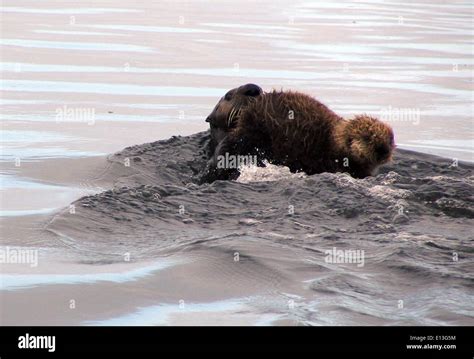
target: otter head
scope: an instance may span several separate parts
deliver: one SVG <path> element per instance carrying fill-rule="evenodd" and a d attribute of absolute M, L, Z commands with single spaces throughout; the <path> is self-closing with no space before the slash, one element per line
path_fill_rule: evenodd
<path fill-rule="evenodd" d="M 367 165 L 367 169 L 370 173 L 376 167 L 391 160 L 392 154 L 395 148 L 394 135 L 391 127 L 375 118 L 365 115 L 359 115 L 346 123 L 345 134 L 345 145 L 352 158 L 359 163 Z"/>
<path fill-rule="evenodd" d="M 254 84 L 247 84 L 228 91 L 219 101 L 214 108 L 210 115 L 206 118 L 206 122 L 209 122 L 211 130 L 211 145 L 214 147 L 225 137 L 230 129 L 233 128 L 242 108 L 256 97 L 260 96 L 263 92 L 261 88 Z"/>

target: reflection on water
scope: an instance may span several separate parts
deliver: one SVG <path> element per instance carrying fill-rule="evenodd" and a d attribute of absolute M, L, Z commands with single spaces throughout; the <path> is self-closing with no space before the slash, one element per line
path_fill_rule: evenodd
<path fill-rule="evenodd" d="M 38 215 L 51 214 L 56 210 L 59 208 L 37 208 L 39 209 L 23 210 L 0 210 L 0 217 L 10 217 L 25 216 Z M 1 280 L 0 282 L 0 289 L 1 287 Z"/>
<path fill-rule="evenodd" d="M 161 33 L 211 33 L 214 31 L 209 30 L 192 28 L 178 27 L 149 26 L 133 25 L 125 25 L 119 24 L 121 25 L 83 25 L 83 27 L 98 29 L 106 29 L 115 30 L 144 32 Z"/>
<path fill-rule="evenodd" d="M 127 72 L 141 74 L 167 74 L 222 77 L 239 77 L 261 79 L 307 80 L 338 79 L 350 78 L 377 81 L 386 80 L 387 77 L 394 81 L 396 80 L 401 81 L 419 79 L 423 72 L 414 71 L 401 73 L 394 72 L 385 74 L 373 73 L 352 73 L 346 74 L 342 72 L 330 71 L 332 72 L 323 72 L 315 69 L 309 71 L 274 70 L 246 68 L 236 70 L 232 68 L 154 68 L 130 67 Z M 16 72 L 16 69 L 21 69 L 22 72 L 33 72 L 46 73 L 50 72 L 79 73 L 115 73 L 119 74 L 124 72 L 124 67 L 84 66 L 45 64 L 13 63 L 0 63 L 0 69 L 5 72 Z M 447 71 L 434 71 L 429 74 L 435 76 L 445 76 Z"/>
<path fill-rule="evenodd" d="M 163 86 L 146 86 L 127 84 L 93 83 L 83 82 L 47 81 L 13 80 L 2 80 L 2 89 L 8 91 L 35 92 L 76 93 L 108 94 L 137 96 L 141 95 L 154 96 L 163 96 L 174 97 L 178 96 L 201 97 L 213 97 L 220 98 L 226 90 L 221 88 L 191 87 Z"/>
<path fill-rule="evenodd" d="M 75 150 L 67 148 L 67 144 L 65 142 L 64 146 L 53 144 L 49 147 L 43 148 L 33 148 L 19 147 L 14 145 L 12 146 L 3 146 L 0 150 L 0 162 L 14 162 L 18 157 L 23 161 L 39 161 L 48 159 L 59 158 L 89 157 L 106 155 L 106 153 L 96 152 L 97 151 Z M 19 140 L 15 143 L 24 143 L 25 140 Z"/>
<path fill-rule="evenodd" d="M 0 181 L 2 190 L 7 189 L 19 189 L 17 188 L 29 189 L 52 190 L 60 188 L 60 187 L 48 184 L 46 184 L 29 180 L 12 175 L 0 174 Z"/>
<path fill-rule="evenodd" d="M 24 13 L 39 14 L 68 14 L 72 15 L 91 14 L 118 13 L 116 14 L 129 13 L 138 13 L 143 11 L 135 9 L 108 8 L 64 8 L 60 9 L 54 8 L 51 9 L 39 8 L 17 7 L 9 6 L 2 6 L 2 12 Z"/>
<path fill-rule="evenodd" d="M 262 326 L 271 325 L 274 321 L 278 320 L 281 314 L 273 313 L 268 313 L 256 315 L 254 308 L 248 307 L 249 298 L 240 298 L 236 299 L 218 301 L 207 303 L 196 303 L 166 304 L 140 308 L 132 313 L 112 318 L 102 320 L 86 322 L 85 325 L 114 326 L 142 326 L 165 325 L 173 325 L 172 319 L 184 321 L 181 325 L 196 325 L 196 322 L 204 322 L 208 325 L 219 325 L 225 320 L 227 324 L 235 322 L 235 325 L 253 325 Z M 176 316 L 180 318 L 171 318 Z"/>
<path fill-rule="evenodd" d="M 73 141 L 77 143 L 85 140 L 80 137 L 70 136 L 56 132 L 36 131 L 3 130 L 1 135 L 0 152 L 0 162 L 15 162 L 18 158 L 22 161 L 39 161 L 54 158 L 66 158 L 100 156 L 106 154 L 97 151 L 79 150 L 74 150 L 67 147 Z M 51 121 L 51 116 L 44 116 L 44 121 Z M 25 115 L 24 120 L 32 120 L 31 116 Z M 17 121 L 22 121 L 20 117 Z M 9 118 L 10 122 L 13 119 Z"/>
<path fill-rule="evenodd" d="M 130 35 L 118 33 L 102 32 L 80 31 L 68 31 L 48 30 L 34 30 L 35 33 L 43 34 L 47 34 L 68 35 L 74 35 L 95 36 L 132 36 Z"/>
<path fill-rule="evenodd" d="M 83 42 L 45 41 L 16 39 L 0 39 L 0 45 L 9 46 L 15 46 L 29 48 L 41 48 L 54 49 L 73 50 L 96 51 L 132 52 L 153 52 L 152 48 L 141 46 L 125 44 L 103 43 Z"/>
<path fill-rule="evenodd" d="M 73 118 L 62 121 L 62 123 L 82 123 L 87 126 L 89 125 L 93 126 L 96 121 L 99 122 L 128 122 L 131 124 L 134 122 L 168 123 L 173 123 L 179 116 L 151 115 L 134 115 L 116 114 L 112 113 L 108 114 L 99 113 L 95 113 L 91 121 L 81 118 Z M 55 109 L 46 113 L 39 113 L 34 115 L 22 114 L 0 116 L 2 120 L 4 119 L 12 122 L 16 121 L 21 122 L 25 121 L 38 122 L 47 122 L 56 121 L 56 114 Z M 153 109 L 154 109 L 154 105 L 127 104 L 123 104 L 118 107 Z M 186 116 L 186 120 L 191 122 L 202 121 L 203 118 L 189 115 Z M 157 109 L 162 109 L 159 105 Z M 96 152 L 89 151 L 91 154 Z"/>
<path fill-rule="evenodd" d="M 0 290 L 19 290 L 43 285 L 80 284 L 102 282 L 125 283 L 123 282 L 135 281 L 150 275 L 157 271 L 170 267 L 177 264 L 177 262 L 169 259 L 163 259 L 158 262 L 150 265 L 125 271 L 102 273 L 80 274 L 48 274 L 16 275 L 3 274 L 0 283 Z"/>
<path fill-rule="evenodd" d="M 33 143 L 44 142 L 49 143 L 47 142 L 68 141 L 74 139 L 79 139 L 76 137 L 69 136 L 62 134 L 53 132 L 39 131 L 27 131 L 7 130 L 2 131 L 1 139 L 2 143 L 9 142 L 29 142 Z"/>
<path fill-rule="evenodd" d="M 71 201 L 85 195 L 90 195 L 102 191 L 103 188 L 82 183 L 78 186 L 68 186 L 42 182 L 18 176 L 17 176 L 13 170 L 8 170 L 0 174 L 0 196 L 1 200 L 0 217 L 11 217 L 46 214 L 52 213 L 63 207 Z M 52 158 L 62 158 L 66 156 L 75 157 L 75 153 L 72 154 L 65 150 L 51 149 L 51 154 L 45 154 L 43 158 L 40 154 L 32 154 L 30 158 L 25 156 L 24 162 L 41 161 Z M 16 160 L 6 157 L 2 158 L 0 163 L 10 162 Z M 85 153 L 82 157 L 91 156 L 91 153 Z"/>

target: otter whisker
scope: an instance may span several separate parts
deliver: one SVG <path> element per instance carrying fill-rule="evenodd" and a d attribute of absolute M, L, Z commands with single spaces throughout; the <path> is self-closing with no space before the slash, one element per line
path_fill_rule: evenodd
<path fill-rule="evenodd" d="M 242 108 L 237 109 L 234 107 L 233 107 L 230 112 L 228 119 L 228 124 L 227 122 L 228 127 L 231 127 L 232 123 L 233 125 L 234 120 L 240 116 Z"/>
<path fill-rule="evenodd" d="M 229 114 L 227 126 L 230 127 L 233 121 L 236 111 L 235 107 L 232 107 L 232 108 Z"/>
<path fill-rule="evenodd" d="M 235 116 L 233 117 L 236 118 L 240 117 L 240 115 L 242 110 L 240 107 L 236 112 Z"/>
<path fill-rule="evenodd" d="M 234 107 L 232 107 L 231 111 L 229 113 L 227 120 L 227 125 L 229 128 L 232 120 L 232 116 L 234 111 Z"/>

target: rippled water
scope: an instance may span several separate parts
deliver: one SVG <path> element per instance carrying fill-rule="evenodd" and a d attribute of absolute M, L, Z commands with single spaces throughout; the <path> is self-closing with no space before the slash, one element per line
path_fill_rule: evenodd
<path fill-rule="evenodd" d="M 34 323 L 93 324 L 191 324 L 199 322 L 249 324 L 289 323 L 318 324 L 472 324 L 472 269 L 462 260 L 460 266 L 450 266 L 454 250 L 463 260 L 473 251 L 468 211 L 472 178 L 453 175 L 450 166 L 460 160 L 473 161 L 473 40 L 472 5 L 464 1 L 441 2 L 383 1 L 294 1 L 286 3 L 242 1 L 237 9 L 232 2 L 180 3 L 137 1 L 117 5 L 106 2 L 61 4 L 48 0 L 32 5 L 5 0 L 2 7 L 0 145 L 2 247 L 36 245 L 44 255 L 39 272 L 4 276 L 2 298 L 9 311 L 4 310 L 6 323 Z M 95 159 L 133 145 L 207 129 L 204 120 L 219 98 L 229 89 L 251 81 L 266 89 L 293 89 L 309 93 L 346 118 L 363 112 L 380 117 L 393 126 L 398 147 L 448 157 L 434 166 L 431 159 L 401 157 L 402 165 L 374 180 L 358 182 L 339 175 L 324 175 L 314 180 L 292 176 L 284 168 L 248 168 L 238 182 L 198 190 L 173 172 L 196 170 L 198 163 L 177 161 L 189 151 L 199 151 L 199 142 L 164 151 L 173 159 L 155 158 L 167 164 L 157 184 L 155 174 L 141 178 L 130 167 L 127 179 L 117 185 L 157 185 L 169 198 L 165 206 L 188 204 L 197 211 L 210 210 L 209 218 L 198 223 L 167 218 L 140 212 L 151 208 L 112 203 L 100 221 L 81 221 L 44 232 L 54 214 L 81 196 L 101 192 L 101 187 L 82 178 L 84 159 Z M 365 249 L 368 257 L 365 269 L 327 265 L 321 252 L 332 247 Z M 81 314 L 59 315 L 56 311 L 64 294 L 87 301 L 86 295 L 120 299 L 111 309 L 93 303 Z M 393 223 L 394 199 L 403 200 L 407 189 L 414 216 L 406 223 Z M 136 212 L 131 233 L 112 218 L 119 212 Z M 278 211 L 287 211 L 293 200 L 305 208 L 305 216 L 289 220 Z M 127 250 L 138 257 L 125 269 L 116 267 Z M 45 312 L 34 304 L 19 306 L 33 290 L 39 305 L 49 303 Z M 242 253 L 243 268 L 230 267 L 235 252 Z M 162 267 L 168 254 L 178 261 L 169 267 Z M 184 276 L 169 270 L 182 261 Z M 124 173 L 109 171 L 107 180 L 115 181 Z M 58 120 L 57 113 L 70 109 L 74 114 Z M 59 249 L 54 261 L 45 247 Z M 166 221 L 160 233 L 149 228 Z M 202 202 L 211 195 L 216 207 Z M 123 241 L 107 242 L 112 234 Z M 74 274 L 70 263 L 81 263 Z M 404 300 L 404 311 L 398 309 L 398 300 Z M 367 206 L 373 215 L 360 213 Z M 106 266 L 108 275 L 96 272 Z M 131 292 L 136 300 L 127 301 Z"/>
<path fill-rule="evenodd" d="M 429 325 L 463 324 L 472 323 L 473 263 L 469 258 L 473 247 L 474 202 L 472 196 L 474 185 L 474 167 L 464 162 L 453 167 L 451 161 L 408 151 L 396 151 L 394 164 L 383 167 L 378 176 L 359 180 L 342 173 L 313 175 L 290 174 L 287 168 L 271 165 L 264 168 L 246 167 L 237 181 L 218 181 L 210 185 L 196 185 L 193 180 L 206 159 L 207 132 L 196 135 L 132 147 L 114 155 L 110 160 L 120 169 L 123 158 L 133 158 L 132 175 L 117 176 L 115 189 L 83 198 L 74 203 L 78 210 L 73 216 L 66 210 L 55 216 L 47 228 L 65 240 L 80 261 L 122 263 L 123 252 L 140 261 L 186 258 L 191 269 L 182 264 L 175 266 L 175 273 L 187 273 L 181 280 L 202 293 L 212 293 L 218 298 L 233 292 L 234 298 L 202 304 L 177 283 L 179 289 L 158 305 L 141 305 L 134 311 L 103 320 L 94 320 L 88 324 L 158 324 L 179 323 L 183 316 L 189 323 L 194 312 L 219 312 L 231 322 L 243 313 L 258 318 L 254 324 L 273 323 L 286 319 L 299 324 L 326 325 L 408 324 Z M 167 283 L 166 274 L 155 273 L 150 281 L 156 284 L 158 292 Z M 337 250 L 351 252 L 341 261 Z"/>

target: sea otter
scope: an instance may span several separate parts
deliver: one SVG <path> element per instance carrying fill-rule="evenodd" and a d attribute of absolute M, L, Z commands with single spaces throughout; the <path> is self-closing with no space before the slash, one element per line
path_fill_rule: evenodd
<path fill-rule="evenodd" d="M 393 131 L 387 124 L 367 115 L 359 115 L 350 120 L 340 117 L 323 104 L 310 96 L 299 92 L 274 90 L 268 93 L 260 93 L 249 101 L 233 103 L 229 96 L 227 107 L 239 112 L 231 127 L 214 136 L 216 141 L 212 156 L 201 179 L 204 182 L 212 182 L 218 179 L 236 179 L 240 174 L 235 166 L 220 166 L 220 159 L 232 156 L 249 156 L 258 158 L 258 164 L 262 164 L 265 159 L 272 164 L 288 166 L 292 172 L 303 171 L 309 175 L 325 172 L 347 172 L 357 178 L 363 178 L 372 174 L 377 167 L 390 160 L 395 147 Z M 223 110 L 222 117 L 228 117 Z"/>

